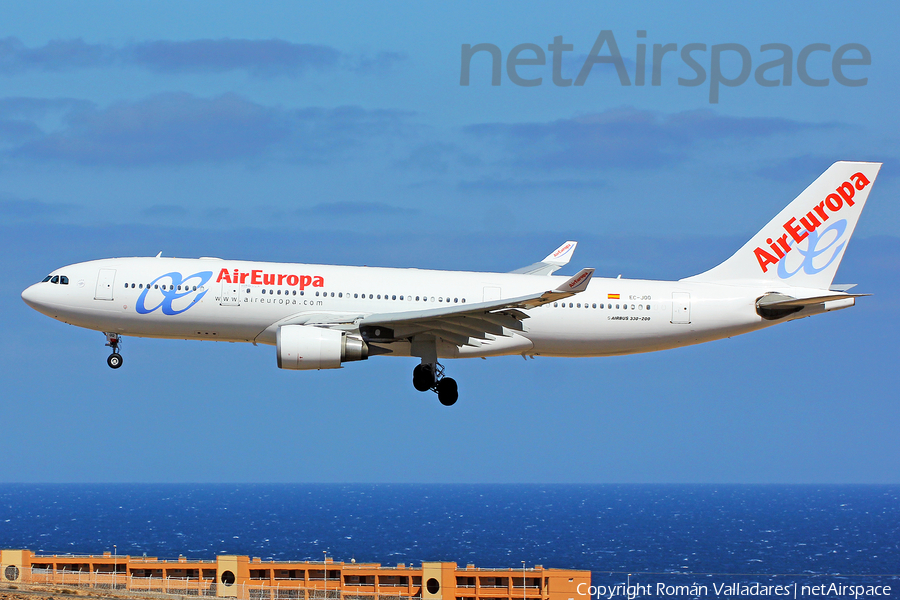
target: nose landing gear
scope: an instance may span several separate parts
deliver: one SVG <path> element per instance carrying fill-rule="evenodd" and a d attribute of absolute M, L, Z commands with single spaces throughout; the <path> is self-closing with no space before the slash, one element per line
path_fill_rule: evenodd
<path fill-rule="evenodd" d="M 121 337 L 115 333 L 104 332 L 108 341 L 105 345 L 112 348 L 112 354 L 107 359 L 107 363 L 110 368 L 117 369 L 122 366 L 123 360 L 122 356 L 119 352 L 119 345 L 121 341 Z"/>
<path fill-rule="evenodd" d="M 441 404 L 445 406 L 450 406 L 456 403 L 458 396 L 458 387 L 456 381 L 451 378 L 443 376 L 444 371 L 443 366 L 439 363 L 423 363 L 415 367 L 413 373 L 413 384 L 416 390 L 423 392 L 428 390 L 432 390 L 436 393 Z"/>

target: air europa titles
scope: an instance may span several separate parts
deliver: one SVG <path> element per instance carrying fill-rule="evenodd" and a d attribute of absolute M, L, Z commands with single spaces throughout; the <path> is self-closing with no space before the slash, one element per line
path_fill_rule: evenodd
<path fill-rule="evenodd" d="M 236 284 L 269 285 L 287 285 L 292 287 L 299 286 L 300 291 L 307 287 L 324 287 L 324 278 L 320 276 L 266 273 L 262 270 L 255 269 L 245 273 L 236 269 L 232 271 L 222 268 L 215 282 L 224 282 Z"/>
<path fill-rule="evenodd" d="M 772 237 L 765 239 L 772 253 L 760 247 L 755 248 L 754 253 L 763 272 L 766 273 L 769 265 L 777 264 L 787 253 L 791 251 L 793 242 L 800 243 L 834 214 L 838 213 L 844 206 L 853 206 L 855 192 L 862 190 L 871 183 L 863 174 L 858 172 L 850 177 L 850 181 L 845 181 L 823 200 L 816 205 L 803 217 L 792 217 L 783 226 L 786 233 L 774 240 Z"/>

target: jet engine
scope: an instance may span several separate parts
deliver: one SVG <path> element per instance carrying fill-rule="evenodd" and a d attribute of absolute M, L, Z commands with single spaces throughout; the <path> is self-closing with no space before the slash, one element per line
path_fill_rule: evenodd
<path fill-rule="evenodd" d="M 369 350 L 368 346 L 363 340 L 349 336 L 343 331 L 304 325 L 285 325 L 278 328 L 276 336 L 277 356 L 278 367 L 283 369 L 302 370 L 340 368 L 342 362 L 364 360 L 368 358 Z"/>

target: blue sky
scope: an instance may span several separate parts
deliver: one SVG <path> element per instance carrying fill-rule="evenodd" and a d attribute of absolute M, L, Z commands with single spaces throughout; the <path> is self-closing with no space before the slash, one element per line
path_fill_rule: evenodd
<path fill-rule="evenodd" d="M 900 279 L 898 81 L 900 42 L 884 24 L 898 20 L 894 3 L 759 3 L 738 9 L 718 3 L 571 3 L 551 9 L 540 3 L 269 3 L 262 7 L 214 2 L 101 3 L 21 2 L 7 6 L 0 36 L 0 207 L 6 272 L 0 304 L 6 316 L 3 342 L 6 442 L 28 459 L 0 464 L 3 481 L 597 482 L 900 482 L 896 293 Z M 450 410 L 410 386 L 411 360 L 378 358 L 331 373 L 279 372 L 272 347 L 126 339 L 124 368 L 109 371 L 101 334 L 59 324 L 25 307 L 20 290 L 62 264 L 122 255 L 218 256 L 264 260 L 506 271 L 534 262 L 568 238 L 582 242 L 567 273 L 592 265 L 600 275 L 675 279 L 699 272 L 726 258 L 836 159 L 885 162 L 837 278 L 874 294 L 855 308 L 716 343 L 657 354 L 605 359 L 500 359 L 450 362 L 462 399 Z M 547 47 L 559 35 L 573 48 L 562 59 L 560 76 L 576 78 L 601 31 L 612 31 L 632 85 L 622 86 L 613 65 L 595 65 L 583 86 L 553 84 L 552 64 L 519 66 L 518 75 L 543 82 L 529 88 L 512 83 L 506 67 L 511 50 L 522 43 Z M 754 70 L 777 55 L 762 44 L 784 44 L 792 51 L 791 85 L 719 86 L 718 103 L 710 102 L 713 45 L 746 46 Z M 708 75 L 701 86 L 678 85 L 695 74 L 676 51 L 663 57 L 659 85 L 634 85 L 640 44 L 707 45 L 694 55 Z M 474 56 L 468 86 L 460 85 L 462 45 L 493 44 L 502 54 L 501 83 L 492 87 L 489 53 Z M 866 85 L 842 86 L 833 75 L 832 58 L 846 43 L 865 46 L 872 64 L 845 66 L 843 74 Z M 797 69 L 798 57 L 809 44 L 828 44 L 806 61 L 809 76 L 829 85 L 806 85 Z M 742 68 L 736 52 L 723 52 L 721 73 L 734 79 Z"/>

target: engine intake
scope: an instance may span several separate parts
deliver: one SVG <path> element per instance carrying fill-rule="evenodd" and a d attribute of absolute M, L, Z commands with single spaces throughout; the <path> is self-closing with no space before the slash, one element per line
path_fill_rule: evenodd
<path fill-rule="evenodd" d="M 302 325 L 285 325 L 278 328 L 276 335 L 277 359 L 278 367 L 284 369 L 303 370 L 339 368 L 343 362 L 367 360 L 369 352 L 368 346 L 363 340 L 349 336 L 344 332 L 336 330 Z"/>

